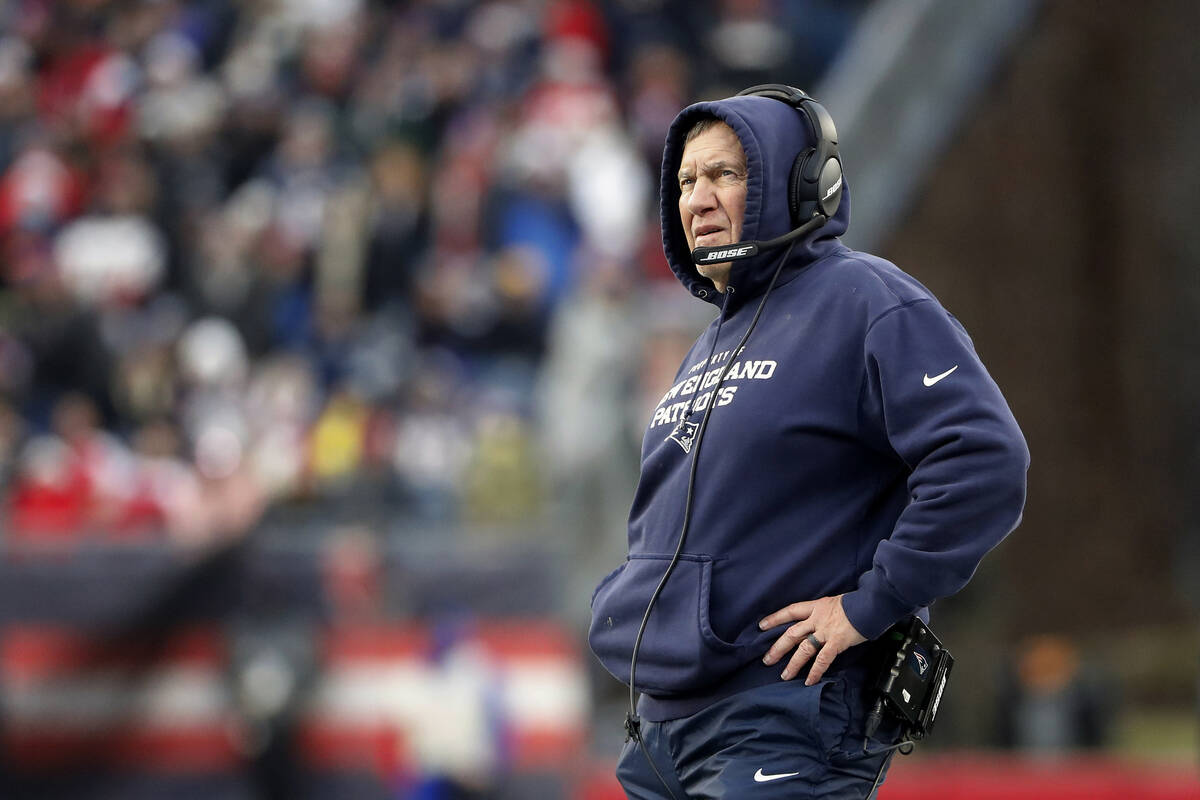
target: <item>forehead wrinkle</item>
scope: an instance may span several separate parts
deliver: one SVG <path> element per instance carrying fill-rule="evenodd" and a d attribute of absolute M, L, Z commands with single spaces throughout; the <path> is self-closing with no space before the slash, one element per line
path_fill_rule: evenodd
<path fill-rule="evenodd" d="M 706 174 L 714 172 L 724 168 L 733 168 L 740 172 L 744 172 L 747 168 L 743 160 L 736 160 L 720 159 L 715 161 L 705 163 L 701 165 L 701 172 Z M 689 176 L 693 173 L 689 166 L 682 166 L 678 173 L 679 177 Z"/>

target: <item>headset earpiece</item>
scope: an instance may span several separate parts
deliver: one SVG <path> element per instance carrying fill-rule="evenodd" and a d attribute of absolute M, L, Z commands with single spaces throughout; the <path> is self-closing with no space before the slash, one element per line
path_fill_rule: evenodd
<path fill-rule="evenodd" d="M 812 215 L 812 209 L 807 209 L 809 213 L 806 218 L 801 218 L 802 206 L 806 200 L 805 194 L 812 194 L 803 190 L 804 178 L 804 168 L 815 152 L 815 148 L 806 148 L 800 152 L 795 159 L 791 170 L 788 188 L 788 199 L 790 216 L 793 228 L 801 224 Z"/>
<path fill-rule="evenodd" d="M 832 218 L 840 205 L 843 183 L 840 159 L 835 157 L 826 160 L 817 183 L 817 205 L 821 213 L 828 218 Z"/>
<path fill-rule="evenodd" d="M 793 107 L 806 118 L 814 136 L 814 144 L 797 155 L 791 171 L 788 193 L 789 210 L 794 228 L 798 227 L 819 214 L 831 219 L 839 207 L 842 194 L 842 173 L 838 149 L 836 128 L 830 115 L 820 104 L 800 89 L 784 84 L 761 84 L 739 91 L 738 96 L 763 96 L 783 102 Z"/>

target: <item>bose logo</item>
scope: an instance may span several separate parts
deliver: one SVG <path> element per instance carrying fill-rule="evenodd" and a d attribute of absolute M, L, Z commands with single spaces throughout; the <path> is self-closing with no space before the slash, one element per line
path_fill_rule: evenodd
<path fill-rule="evenodd" d="M 735 257 L 739 257 L 751 252 L 755 246 L 753 245 L 746 245 L 739 247 L 720 250 L 710 253 L 702 258 L 701 260 L 705 262 L 717 261 Z"/>
<path fill-rule="evenodd" d="M 842 179 L 840 176 L 836 182 L 829 188 L 822 199 L 823 200 L 827 200 L 841 187 L 842 183 Z"/>

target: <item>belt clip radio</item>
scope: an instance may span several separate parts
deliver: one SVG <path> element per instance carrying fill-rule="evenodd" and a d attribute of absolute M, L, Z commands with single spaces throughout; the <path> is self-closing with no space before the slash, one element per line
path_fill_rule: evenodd
<path fill-rule="evenodd" d="M 897 623 L 880 638 L 882 662 L 874 688 L 878 696 L 867 720 L 867 738 L 872 736 L 885 712 L 901 721 L 904 731 L 904 737 L 913 742 L 923 739 L 932 729 L 954 660 L 951 654 L 919 617 L 912 616 Z"/>

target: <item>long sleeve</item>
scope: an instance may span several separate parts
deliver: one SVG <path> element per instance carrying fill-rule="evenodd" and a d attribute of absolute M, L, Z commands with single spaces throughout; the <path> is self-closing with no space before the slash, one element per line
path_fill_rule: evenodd
<path fill-rule="evenodd" d="M 961 589 L 970 579 L 983 557 L 1019 524 L 1024 503 L 1029 454 L 1026 443 L 1003 396 L 981 362 L 962 326 L 935 301 L 924 299 L 895 307 L 875 320 L 865 336 L 865 371 L 861 410 L 862 425 L 878 430 L 909 469 L 908 488 L 910 501 L 898 519 L 891 534 L 877 545 L 870 569 L 859 577 L 857 588 L 843 596 L 843 606 L 850 621 L 862 635 L 874 639 L 897 620 Z"/>

